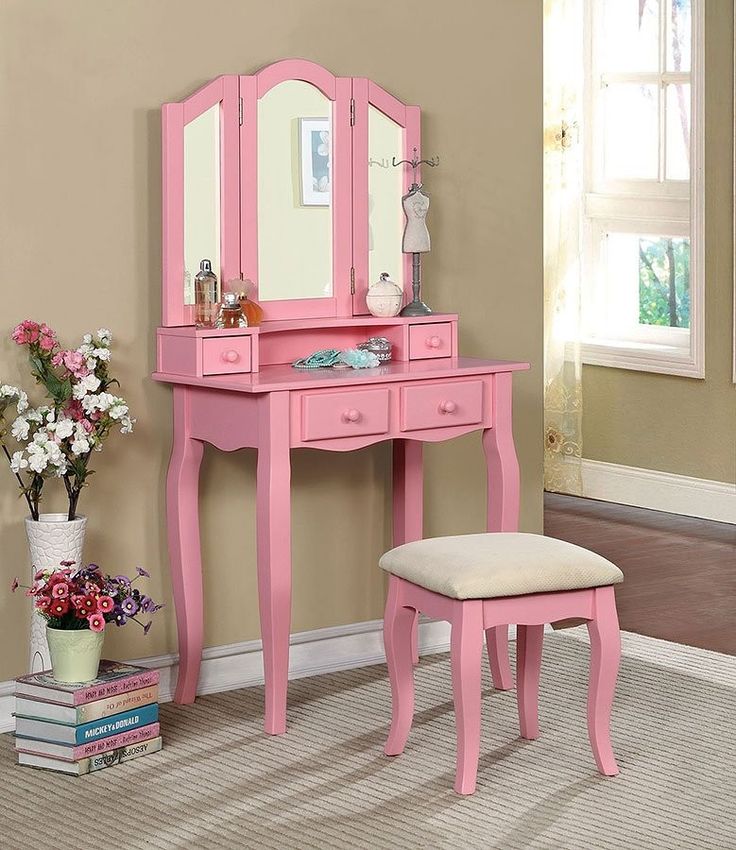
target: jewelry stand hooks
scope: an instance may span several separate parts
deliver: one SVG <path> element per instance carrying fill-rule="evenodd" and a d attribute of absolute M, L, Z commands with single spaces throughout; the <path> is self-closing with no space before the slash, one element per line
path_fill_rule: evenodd
<path fill-rule="evenodd" d="M 412 188 L 417 188 L 421 186 L 416 180 L 416 172 L 420 165 L 424 164 L 433 168 L 439 165 L 440 161 L 439 155 L 429 159 L 418 159 L 418 147 L 413 147 L 413 158 L 410 160 L 403 160 L 397 161 L 395 155 L 391 163 L 394 168 L 404 164 L 409 165 L 412 169 L 413 174 L 412 179 Z"/>

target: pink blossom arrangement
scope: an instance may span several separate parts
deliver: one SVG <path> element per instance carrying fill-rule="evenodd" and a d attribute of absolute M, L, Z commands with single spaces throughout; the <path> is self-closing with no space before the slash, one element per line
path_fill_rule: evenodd
<path fill-rule="evenodd" d="M 90 460 L 93 451 L 101 451 L 104 442 L 114 429 L 126 434 L 132 431 L 135 420 L 130 417 L 127 401 L 108 390 L 119 382 L 109 376 L 111 333 L 105 327 L 85 336 L 77 349 L 65 349 L 60 346 L 55 331 L 45 324 L 26 319 L 14 328 L 12 338 L 16 344 L 27 348 L 30 366 L 37 383 L 45 389 L 48 404 L 30 407 L 27 393 L 17 387 L 6 384 L 0 385 L 0 445 L 35 521 L 39 519 L 39 504 L 45 482 L 53 477 L 63 481 L 69 503 L 68 518 L 74 520 L 81 491 L 91 473 Z M 11 423 L 6 422 L 6 414 L 14 404 L 16 414 Z M 16 442 L 15 446 L 8 445 L 9 437 Z"/>
<path fill-rule="evenodd" d="M 35 609 L 41 614 L 50 628 L 66 630 L 88 629 L 101 633 L 110 622 L 120 626 L 132 621 L 142 627 L 145 635 L 149 630 L 153 621 L 144 623 L 138 618 L 142 615 L 151 615 L 163 607 L 133 585 L 140 577 L 149 577 L 149 573 L 141 567 L 136 567 L 136 576 L 131 579 L 124 575 L 111 576 L 102 574 L 96 563 L 74 570 L 73 562 L 63 561 L 58 568 L 40 570 L 35 573 L 33 584 L 29 587 L 21 584 L 16 577 L 11 586 L 13 593 L 20 587 L 26 588 L 26 595 L 32 597 Z"/>

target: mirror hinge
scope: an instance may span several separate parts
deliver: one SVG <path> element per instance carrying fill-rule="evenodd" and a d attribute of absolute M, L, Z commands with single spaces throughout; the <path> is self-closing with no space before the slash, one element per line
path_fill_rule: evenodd
<path fill-rule="evenodd" d="M 350 98 L 350 126 L 355 126 L 355 119 L 356 115 L 355 110 L 355 102 L 354 98 Z"/>
<path fill-rule="evenodd" d="M 243 124 L 243 99 L 241 96 L 239 99 L 239 125 L 242 126 Z"/>
<path fill-rule="evenodd" d="M 351 266 L 350 273 L 350 290 L 352 295 L 356 294 L 355 293 L 355 268 Z"/>

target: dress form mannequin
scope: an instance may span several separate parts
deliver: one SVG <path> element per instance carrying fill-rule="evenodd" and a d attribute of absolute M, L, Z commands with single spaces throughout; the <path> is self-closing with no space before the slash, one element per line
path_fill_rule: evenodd
<path fill-rule="evenodd" d="M 429 196 L 424 193 L 421 187 L 415 184 L 416 188 L 412 188 L 402 199 L 402 203 L 406 220 L 406 225 L 403 237 L 402 248 L 403 253 L 422 253 L 430 251 L 430 235 L 427 228 L 426 219 L 430 203 Z"/>
<path fill-rule="evenodd" d="M 412 254 L 412 285 L 413 299 L 401 311 L 400 316 L 418 316 L 429 315 L 433 311 L 419 298 L 421 273 L 420 254 L 430 252 L 431 242 L 426 220 L 430 202 L 429 196 L 423 191 L 421 185 L 414 182 L 409 191 L 402 199 L 402 204 L 406 220 L 402 243 L 402 252 Z"/>

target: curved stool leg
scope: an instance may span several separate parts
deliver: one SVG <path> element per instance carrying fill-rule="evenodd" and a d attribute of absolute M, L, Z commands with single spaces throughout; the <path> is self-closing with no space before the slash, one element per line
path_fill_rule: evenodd
<path fill-rule="evenodd" d="M 498 690 L 509 690 L 513 688 L 514 684 L 509 658 L 508 625 L 498 625 L 485 630 L 487 649 L 494 688 Z"/>
<path fill-rule="evenodd" d="M 544 625 L 517 625 L 517 704 L 521 737 L 532 740 L 539 737 L 538 702 L 539 684 L 543 643 Z"/>
<path fill-rule="evenodd" d="M 588 700 L 588 727 L 590 742 L 598 769 L 602 774 L 612 776 L 618 774 L 618 767 L 612 749 L 610 737 L 610 718 L 620 659 L 620 635 L 613 586 L 595 588 L 595 618 L 587 624 L 590 637 L 591 651 L 590 676 Z"/>
<path fill-rule="evenodd" d="M 457 602 L 456 613 L 453 617 L 451 628 L 451 664 L 457 738 L 457 757 L 455 791 L 460 794 L 471 794 L 475 791 L 480 745 L 481 713 L 481 668 L 483 637 L 483 599 Z"/>
<path fill-rule="evenodd" d="M 391 756 L 398 755 L 403 752 L 411 727 L 414 708 L 414 692 L 412 646 L 412 635 L 416 614 L 415 610 L 401 606 L 401 580 L 391 575 L 389 582 L 388 594 L 384 618 L 384 642 L 392 696 L 392 718 L 390 732 L 384 748 L 385 754 Z"/>

